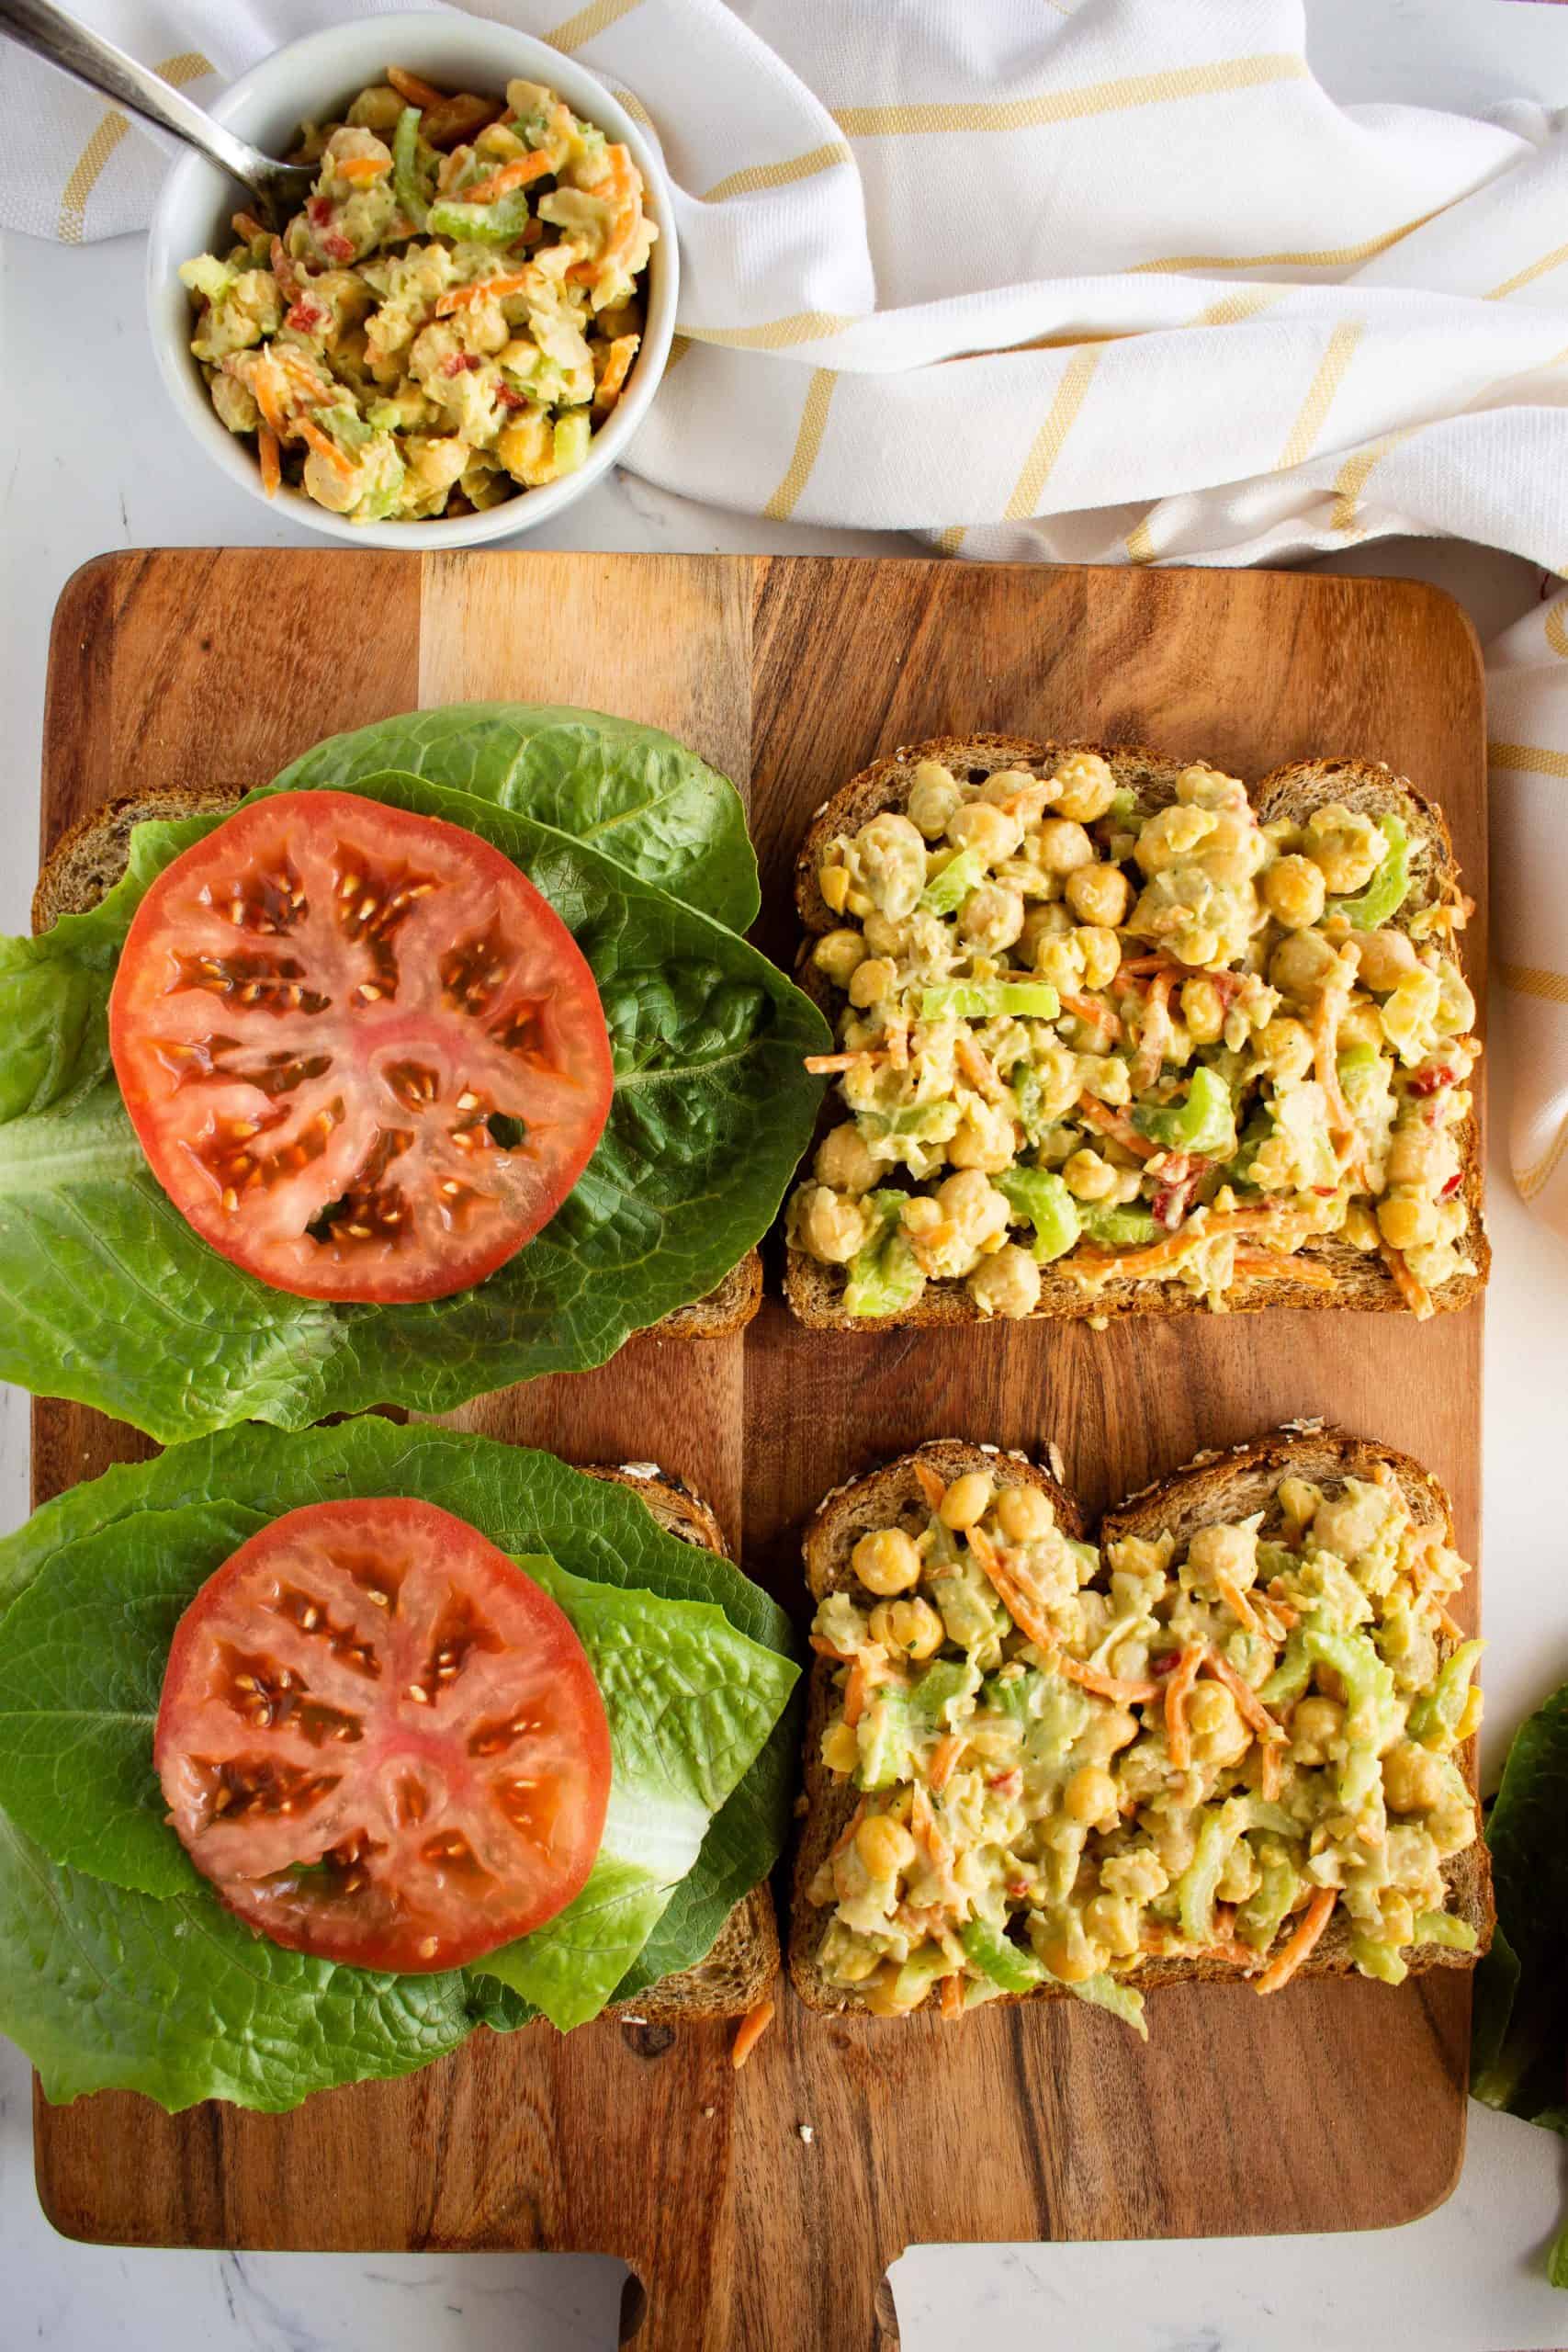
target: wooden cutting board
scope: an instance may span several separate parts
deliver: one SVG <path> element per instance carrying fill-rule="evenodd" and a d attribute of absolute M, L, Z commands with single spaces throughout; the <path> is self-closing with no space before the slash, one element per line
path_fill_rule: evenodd
<path fill-rule="evenodd" d="M 729 2029 L 599 2026 L 474 2041 L 408 2082 L 342 2089 L 276 2120 L 210 2105 L 174 2120 L 128 2094 L 36 2110 L 38 2179 L 46 2211 L 65 2233 L 118 2243 L 282 2248 L 576 2248 L 619 2254 L 634 2270 L 625 2321 L 647 2352 L 842 2352 L 897 2342 L 885 2267 L 909 2243 L 1346 2230 L 1409 2221 L 1450 2194 L 1463 2154 L 1469 1978 L 1447 1973 L 1405 1986 L 1301 1984 L 1265 2004 L 1244 1986 L 1157 1995 L 1146 2050 L 1111 2018 L 1068 2002 L 978 2014 L 959 2027 L 822 2020 L 783 1995 L 780 2020 L 742 2075 L 728 2065 Z M 1054 570 L 920 561 L 625 556 L 171 551 L 103 558 L 68 583 L 54 624 L 44 758 L 43 839 L 137 786 L 220 778 L 253 786 L 322 735 L 416 705 L 489 695 L 596 706 L 669 727 L 749 789 L 765 888 L 761 942 L 786 965 L 795 946 L 788 878 L 795 842 L 820 800 L 872 756 L 921 736 L 998 728 L 1029 736 L 1137 739 L 1256 775 L 1289 758 L 1339 751 L 1387 761 L 1442 800 L 1479 910 L 1468 949 L 1473 979 L 1485 976 L 1483 682 L 1472 631 L 1451 601 L 1419 583 L 1237 572 Z M 1190 1456 L 1296 1415 L 1322 1414 L 1415 1453 L 1449 1485 L 1469 1557 L 1479 1534 L 1480 1307 L 1419 1328 L 1399 1317 L 1292 1315 L 840 1337 L 800 1332 L 773 1298 L 743 1340 L 632 1343 L 610 1367 L 484 1399 L 457 1419 L 581 1461 L 656 1457 L 710 1497 L 751 1573 L 804 1616 L 796 1528 L 828 1486 L 934 1433 L 1062 1449 L 1067 1479 L 1094 1510 Z M 93 1412 L 43 1402 L 34 1420 L 37 1498 L 150 1447 Z"/>

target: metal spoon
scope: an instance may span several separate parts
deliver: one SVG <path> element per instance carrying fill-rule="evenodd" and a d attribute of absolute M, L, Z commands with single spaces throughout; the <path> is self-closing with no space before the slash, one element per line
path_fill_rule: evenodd
<path fill-rule="evenodd" d="M 238 137 L 172 85 L 48 0 L 0 0 L 0 31 L 152 126 L 194 147 L 251 191 L 275 226 L 298 209 L 313 190 L 315 173 L 311 167 L 277 162 Z"/>

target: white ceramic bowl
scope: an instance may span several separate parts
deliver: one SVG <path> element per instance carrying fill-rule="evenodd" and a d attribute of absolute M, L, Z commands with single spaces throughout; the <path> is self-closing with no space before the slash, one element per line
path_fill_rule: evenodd
<path fill-rule="evenodd" d="M 191 256 L 233 243 L 229 216 L 246 203 L 245 191 L 194 151 L 178 161 L 162 192 L 149 234 L 147 290 L 151 332 L 158 365 L 176 410 L 215 465 L 275 514 L 349 544 L 408 549 L 455 548 L 501 538 L 534 527 L 561 512 L 620 458 L 659 388 L 673 332 L 679 283 L 673 209 L 666 177 L 640 130 L 601 83 L 573 60 L 529 36 L 463 13 L 421 11 L 371 17 L 320 31 L 281 49 L 241 78 L 210 106 L 211 114 L 266 153 L 285 156 L 305 119 L 321 119 L 396 63 L 446 88 L 499 94 L 512 77 L 536 80 L 557 89 L 574 111 L 627 146 L 645 181 L 645 207 L 660 229 L 648 273 L 644 337 L 626 390 L 607 423 L 594 434 L 583 466 L 558 481 L 519 492 L 493 508 L 449 519 L 351 523 L 286 486 L 266 502 L 254 450 L 221 425 L 189 346 L 194 312 L 177 266 Z"/>

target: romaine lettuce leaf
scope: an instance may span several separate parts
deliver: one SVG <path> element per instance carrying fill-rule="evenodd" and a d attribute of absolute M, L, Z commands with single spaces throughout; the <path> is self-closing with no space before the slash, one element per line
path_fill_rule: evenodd
<path fill-rule="evenodd" d="M 408 775 L 381 775 L 346 786 L 475 830 L 527 872 L 571 928 L 595 973 L 610 1032 L 617 1081 L 605 1134 L 576 1188 L 545 1231 L 481 1285 L 442 1301 L 387 1307 L 295 1299 L 244 1274 L 200 1241 L 147 1170 L 107 1062 L 102 1017 L 118 942 L 152 876 L 222 820 L 218 814 L 137 828 L 130 873 L 90 915 L 67 919 L 42 941 L 0 947 L 0 1012 L 9 987 L 18 991 L 17 1022 L 0 1032 L 0 1107 L 24 1105 L 0 1123 L 0 1378 L 99 1407 L 169 1442 L 254 1417 L 288 1428 L 385 1401 L 438 1410 L 509 1382 L 604 1362 L 630 1334 L 708 1292 L 765 1232 L 807 1140 L 820 1088 L 803 1060 L 828 1042 L 820 1014 L 768 961 L 716 923 L 555 830 Z"/>
<path fill-rule="evenodd" d="M 728 780 L 663 730 L 614 716 L 570 707 L 479 701 L 408 713 L 324 741 L 284 769 L 275 782 L 285 788 L 344 788 L 388 770 L 400 770 L 525 814 L 587 842 L 645 880 L 684 899 L 736 932 L 748 930 L 760 910 L 757 868 L 739 797 Z"/>

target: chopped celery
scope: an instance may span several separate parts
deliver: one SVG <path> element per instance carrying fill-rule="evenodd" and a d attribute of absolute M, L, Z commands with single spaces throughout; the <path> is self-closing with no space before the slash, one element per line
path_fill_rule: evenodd
<path fill-rule="evenodd" d="M 1410 888 L 1408 838 L 1405 826 L 1399 817 L 1389 812 L 1377 819 L 1387 846 L 1384 856 L 1371 882 L 1358 897 L 1328 899 L 1325 911 L 1344 918 L 1356 930 L 1373 930 L 1386 922 L 1400 910 Z"/>
<path fill-rule="evenodd" d="M 921 990 L 919 1017 L 926 1022 L 947 1018 L 983 1019 L 1006 1016 L 1051 1020 L 1060 1012 L 1060 1001 L 1056 989 L 1047 983 L 1021 981 L 949 982 Z"/>
<path fill-rule="evenodd" d="M 1204 1809 L 1197 1833 L 1192 1858 L 1178 1883 L 1180 1920 L 1183 1935 L 1193 1943 L 1207 1945 L 1213 1938 L 1215 1888 L 1246 1822 L 1246 1807 L 1234 1801 Z"/>
<path fill-rule="evenodd" d="M 553 442 L 557 474 L 562 475 L 577 470 L 587 458 L 591 440 L 591 420 L 587 408 L 579 408 L 558 419 L 554 426 Z"/>
<path fill-rule="evenodd" d="M 960 1930 L 960 1941 L 969 1961 L 1006 1992 L 1025 1993 L 1043 1981 L 1047 1972 L 1037 1957 L 978 1917 L 969 1920 Z"/>
<path fill-rule="evenodd" d="M 237 272 L 210 254 L 202 254 L 179 266 L 178 275 L 188 289 L 203 297 L 209 302 L 216 302 L 236 281 Z"/>
<path fill-rule="evenodd" d="M 1134 1248 L 1152 1243 L 1162 1232 L 1150 1212 L 1137 1207 L 1079 1204 L 1077 1213 L 1084 1231 L 1096 1242 L 1108 1249 Z"/>
<path fill-rule="evenodd" d="M 1397 1947 L 1358 1930 L 1351 1936 L 1351 1955 L 1362 1973 L 1391 1984 L 1402 1984 L 1408 1973 L 1408 1968 Z"/>
<path fill-rule="evenodd" d="M 455 198 L 442 198 L 430 205 L 427 228 L 434 234 L 450 236 L 456 241 L 503 245 L 515 242 L 528 226 L 529 209 L 525 190 L 514 187 L 490 204 L 472 204 Z"/>
<path fill-rule="evenodd" d="M 1238 1909 L 1235 1925 L 1239 1938 L 1258 1951 L 1267 1951 L 1289 1912 L 1300 1886 L 1299 1873 L 1286 1852 L 1280 1846 L 1267 1845 L 1258 1856 L 1261 1873 L 1259 1887 Z"/>
<path fill-rule="evenodd" d="M 393 189 L 400 206 L 417 230 L 423 231 L 429 222 L 429 180 L 422 169 L 419 154 L 420 109 L 407 106 L 400 115 L 393 136 Z"/>
<path fill-rule="evenodd" d="M 1008 1716 L 1021 1727 L 1027 1727 L 1035 1711 L 1032 1698 L 1043 1684 L 1043 1677 L 1033 1669 L 1027 1669 L 1008 1679 L 997 1673 L 987 1677 L 982 1685 L 981 1695 L 987 1709 Z"/>
<path fill-rule="evenodd" d="M 1131 1985 L 1122 1983 L 1107 1972 L 1101 1972 L 1068 1987 L 1074 1995 L 1090 2005 L 1102 2007 L 1119 2018 L 1129 2026 L 1146 2042 L 1148 2036 L 1143 1996 Z"/>
<path fill-rule="evenodd" d="M 986 868 L 976 851 L 964 849 L 925 886 L 919 903 L 929 911 L 943 915 L 956 912 L 969 893 L 984 880 Z"/>
<path fill-rule="evenodd" d="M 1041 1263 L 1049 1262 L 1074 1248 L 1081 1230 L 1079 1212 L 1060 1174 L 1038 1169 L 1015 1167 L 1000 1171 L 992 1181 L 1012 1208 L 1034 1227 L 1033 1257 Z"/>
<path fill-rule="evenodd" d="M 1309 1624 L 1303 1623 L 1290 1631 L 1280 1661 L 1258 1690 L 1258 1695 L 1266 1707 L 1293 1702 L 1304 1693 L 1311 1679 L 1314 1660 L 1304 1645 Z"/>
<path fill-rule="evenodd" d="M 1484 1644 L 1473 1639 L 1461 1645 L 1443 1666 L 1431 1690 L 1418 1698 L 1408 1713 L 1407 1736 L 1432 1749 L 1446 1749 L 1454 1744 L 1469 1696 L 1472 1679 Z"/>
<path fill-rule="evenodd" d="M 1140 1106 L 1133 1112 L 1133 1123 L 1140 1133 L 1173 1150 L 1211 1159 L 1226 1159 L 1238 1148 L 1231 1093 L 1222 1076 L 1201 1063 L 1191 1073 L 1187 1098 L 1184 1103 L 1153 1107 Z"/>
<path fill-rule="evenodd" d="M 917 1947 L 900 1967 L 890 1991 L 891 2003 L 897 2011 L 914 2007 L 942 1978 L 957 1973 L 954 1962 L 940 1944 L 927 1943 Z"/>
<path fill-rule="evenodd" d="M 899 1684 L 882 1685 L 857 1728 L 860 1752 L 855 1783 L 863 1791 L 878 1790 L 894 1785 L 906 1776 L 913 1735 L 908 1691 Z"/>
<path fill-rule="evenodd" d="M 1467 1922 L 1445 1912 L 1424 1911 L 1416 1916 L 1412 1940 L 1414 1944 L 1433 1943 L 1466 1952 L 1475 1951 L 1479 1939 L 1475 1928 Z"/>
<path fill-rule="evenodd" d="M 923 1287 L 924 1278 L 909 1245 L 898 1228 L 898 1218 L 909 1195 L 893 1188 L 883 1188 L 866 1196 L 862 1207 L 875 1220 L 874 1230 L 850 1264 L 843 1303 L 847 1313 L 868 1317 L 889 1315 L 914 1302 Z"/>
<path fill-rule="evenodd" d="M 1312 1664 L 1326 1666 L 1338 1675 L 1345 1687 L 1347 1705 L 1345 1728 L 1348 1753 L 1337 1785 L 1340 1801 L 1352 1811 L 1360 1805 L 1377 1783 L 1381 1770 L 1381 1752 L 1400 1728 L 1393 1675 L 1364 1634 L 1335 1632 L 1310 1626 L 1303 1629 L 1303 1648 Z"/>
<path fill-rule="evenodd" d="M 928 1668 L 912 1688 L 911 1698 L 915 1712 L 931 1722 L 951 1727 L 951 1710 L 961 1702 L 973 1697 L 980 1687 L 979 1670 L 968 1657 L 962 1660 L 940 1659 Z"/>

